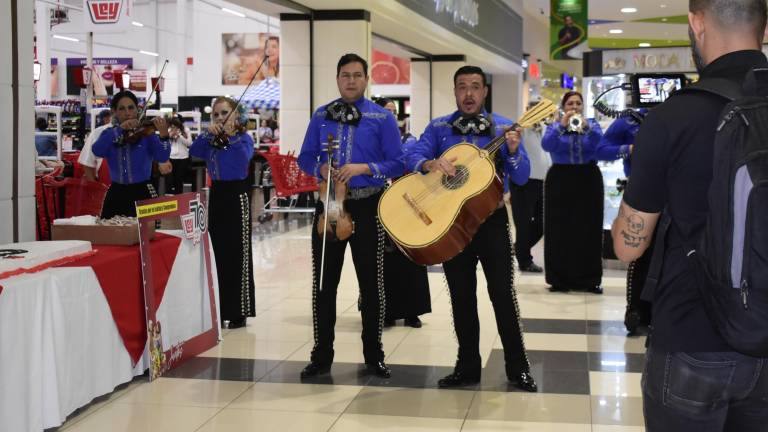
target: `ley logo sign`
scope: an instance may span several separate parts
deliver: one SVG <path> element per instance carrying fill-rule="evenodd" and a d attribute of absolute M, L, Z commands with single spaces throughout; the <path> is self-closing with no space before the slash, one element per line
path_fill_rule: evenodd
<path fill-rule="evenodd" d="M 84 23 L 87 30 L 100 32 L 121 31 L 130 25 L 133 6 L 133 0 L 83 0 L 83 6 L 87 13 L 84 13 Z"/>

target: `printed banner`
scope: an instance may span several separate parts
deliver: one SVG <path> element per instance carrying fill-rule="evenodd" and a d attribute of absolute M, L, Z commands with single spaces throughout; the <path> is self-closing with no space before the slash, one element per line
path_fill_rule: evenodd
<path fill-rule="evenodd" d="M 215 283 L 211 265 L 210 244 L 207 228 L 207 201 L 199 193 L 186 193 L 179 195 L 136 202 L 139 218 L 140 241 L 144 286 L 144 293 L 150 361 L 150 381 L 158 378 L 187 359 L 195 356 L 215 346 L 219 337 L 219 322 L 216 302 Z M 161 302 L 157 304 L 154 282 L 153 265 L 149 237 L 157 221 L 169 218 L 180 220 L 182 229 L 178 235 L 183 238 L 175 257 L 164 257 L 171 269 Z"/>
<path fill-rule="evenodd" d="M 393 56 L 379 50 L 373 49 L 372 51 L 370 73 L 371 83 L 377 85 L 400 84 L 406 85 L 410 84 L 410 60 L 404 58 Z"/>
<path fill-rule="evenodd" d="M 83 21 L 84 26 L 83 31 L 96 33 L 121 32 L 130 28 L 134 13 L 134 0 L 83 0 Z"/>
<path fill-rule="evenodd" d="M 50 61 L 50 81 L 49 81 L 51 97 L 59 97 L 59 79 L 58 58 L 51 58 Z"/>
<path fill-rule="evenodd" d="M 279 78 L 279 37 L 268 33 L 223 33 L 222 38 L 222 85 L 247 85 L 256 72 L 264 57 L 265 52 L 270 59 L 264 64 L 254 80 L 254 85 L 268 77 Z"/>
<path fill-rule="evenodd" d="M 133 65 L 133 58 L 93 58 L 93 66 L 94 72 L 91 76 L 94 92 L 93 96 L 100 97 L 110 96 L 120 90 L 115 88 L 115 82 L 114 75 L 128 69 L 132 69 Z M 87 63 L 87 58 L 67 58 L 66 64 L 67 72 L 67 95 L 80 95 L 80 87 L 76 84 L 75 75 L 77 69 L 85 67 Z"/>
<path fill-rule="evenodd" d="M 550 58 L 554 60 L 582 60 L 582 54 L 587 45 L 588 31 L 588 0 L 550 0 L 551 5 L 550 28 Z"/>

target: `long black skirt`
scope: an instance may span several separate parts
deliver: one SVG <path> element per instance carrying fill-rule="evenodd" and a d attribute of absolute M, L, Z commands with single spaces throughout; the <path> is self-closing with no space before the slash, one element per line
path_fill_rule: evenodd
<path fill-rule="evenodd" d="M 138 183 L 130 184 L 111 183 L 105 197 L 101 213 L 101 218 L 105 219 L 109 219 L 115 216 L 121 216 L 136 217 L 136 211 L 135 202 L 143 200 L 157 197 L 156 190 L 150 181 Z"/>
<path fill-rule="evenodd" d="M 384 281 L 386 297 L 386 321 L 418 316 L 431 312 L 431 300 L 426 266 L 417 264 L 408 259 L 396 246 L 389 244 L 384 255 Z"/>
<path fill-rule="evenodd" d="M 255 316 L 253 265 L 251 243 L 250 185 L 246 179 L 235 181 L 214 181 L 210 193 L 209 227 L 212 245 L 214 251 L 219 285 L 220 321 L 230 321 Z"/>
<path fill-rule="evenodd" d="M 602 283 L 602 248 L 604 192 L 602 175 L 596 163 L 583 165 L 571 165 L 555 164 L 548 171 L 545 183 L 545 226 L 544 243 L 546 282 L 552 286 L 577 290 L 588 290 Z"/>

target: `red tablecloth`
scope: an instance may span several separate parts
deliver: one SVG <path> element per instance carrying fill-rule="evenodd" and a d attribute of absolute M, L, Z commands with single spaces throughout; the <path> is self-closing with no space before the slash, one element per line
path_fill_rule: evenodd
<path fill-rule="evenodd" d="M 71 267 L 92 266 L 107 300 L 113 317 L 126 348 L 135 364 L 145 349 L 147 334 L 143 286 L 141 268 L 141 256 L 139 246 L 116 246 L 98 245 L 94 247 L 98 252 L 93 256 L 65 265 Z M 154 240 L 150 243 L 155 292 L 155 304 L 160 304 L 174 263 L 181 239 L 177 237 L 156 232 Z"/>

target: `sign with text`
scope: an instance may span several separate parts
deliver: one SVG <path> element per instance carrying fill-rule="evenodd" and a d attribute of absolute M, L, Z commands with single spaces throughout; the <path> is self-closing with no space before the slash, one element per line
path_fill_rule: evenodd
<path fill-rule="evenodd" d="M 136 202 L 139 223 L 141 255 L 143 274 L 148 343 L 150 360 L 150 380 L 154 380 L 184 361 L 209 349 L 218 343 L 219 329 L 215 290 L 215 281 L 211 263 L 210 244 L 207 228 L 207 202 L 204 196 L 196 193 L 175 195 Z M 149 243 L 150 233 L 158 220 L 169 219 L 181 220 L 182 230 L 178 234 L 182 240 L 176 255 L 169 259 L 153 260 Z M 161 296 L 156 295 L 160 287 L 155 287 L 155 271 L 168 270 L 152 268 L 160 261 L 171 267 L 165 289 Z"/>
<path fill-rule="evenodd" d="M 551 4 L 550 29 L 550 58 L 554 60 L 580 60 L 587 41 L 588 33 L 588 0 L 550 0 Z"/>
<path fill-rule="evenodd" d="M 110 96 L 120 90 L 115 87 L 115 74 L 120 73 L 133 67 L 133 58 L 93 58 L 93 72 L 91 76 L 92 85 L 94 93 L 93 96 L 100 97 Z M 67 95 L 79 95 L 80 89 L 76 82 L 75 76 L 78 69 L 86 66 L 87 62 L 86 58 L 66 58 L 67 78 Z"/>
<path fill-rule="evenodd" d="M 84 31 L 99 32 L 120 32 L 130 28 L 134 13 L 134 9 L 133 0 L 83 0 Z"/>

